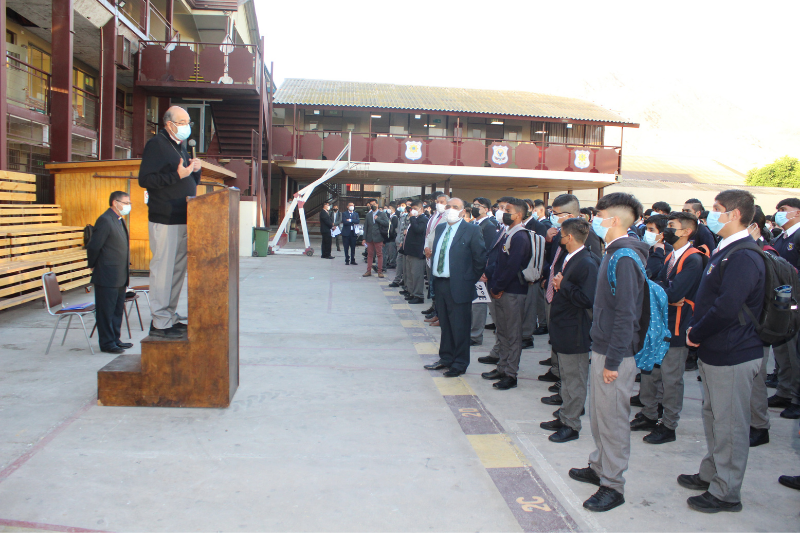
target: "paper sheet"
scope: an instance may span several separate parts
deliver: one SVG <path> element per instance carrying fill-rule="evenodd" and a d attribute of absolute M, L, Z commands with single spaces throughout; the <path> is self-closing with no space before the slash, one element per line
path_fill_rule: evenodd
<path fill-rule="evenodd" d="M 471 303 L 489 303 L 490 301 L 488 290 L 485 283 L 480 281 L 476 283 L 477 298 Z"/>

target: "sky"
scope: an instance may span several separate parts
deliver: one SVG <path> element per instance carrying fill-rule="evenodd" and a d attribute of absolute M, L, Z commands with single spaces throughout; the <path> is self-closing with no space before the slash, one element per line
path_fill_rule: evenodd
<path fill-rule="evenodd" d="M 694 99 L 729 102 L 753 116 L 778 118 L 790 125 L 800 124 L 800 107 L 794 103 L 800 72 L 797 65 L 799 1 L 764 1 L 751 4 L 702 0 L 665 2 L 621 1 L 506 1 L 483 2 L 430 0 L 422 2 L 363 1 L 359 0 L 284 2 L 254 0 L 261 31 L 265 38 L 266 61 L 273 61 L 277 84 L 290 77 L 492 89 L 510 89 L 587 98 L 616 111 L 629 120 L 644 122 L 646 110 L 647 99 L 656 100 L 662 95 L 685 94 L 689 107 Z M 610 81 L 620 80 L 626 91 L 616 91 Z M 630 99 L 640 101 L 640 106 L 630 105 Z M 744 136 L 750 126 L 742 125 Z"/>

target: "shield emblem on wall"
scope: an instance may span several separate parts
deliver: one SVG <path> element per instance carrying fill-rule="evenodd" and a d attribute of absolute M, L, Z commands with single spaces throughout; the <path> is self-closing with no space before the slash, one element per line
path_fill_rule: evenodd
<path fill-rule="evenodd" d="M 576 150 L 575 152 L 574 167 L 580 169 L 585 169 L 589 167 L 591 163 L 590 160 L 590 151 L 586 150 Z"/>
<path fill-rule="evenodd" d="M 422 141 L 406 141 L 406 146 L 405 157 L 410 160 L 415 161 L 421 159 L 422 155 Z"/>
<path fill-rule="evenodd" d="M 492 160 L 495 164 L 499 165 L 503 165 L 509 162 L 508 154 L 509 146 L 501 145 L 492 146 L 493 151 Z"/>

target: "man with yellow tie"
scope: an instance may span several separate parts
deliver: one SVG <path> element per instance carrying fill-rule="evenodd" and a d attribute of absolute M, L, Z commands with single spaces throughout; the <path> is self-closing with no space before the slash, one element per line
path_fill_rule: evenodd
<path fill-rule="evenodd" d="M 462 199 L 452 198 L 445 205 L 444 217 L 447 223 L 436 226 L 431 267 L 434 290 L 436 296 L 435 305 L 441 328 L 441 336 L 438 362 L 424 366 L 428 370 L 448 369 L 442 374 L 446 377 L 456 377 L 465 373 L 470 361 L 470 345 L 471 311 L 472 302 L 477 296 L 475 285 L 483 273 L 486 262 L 486 249 L 481 231 L 478 226 L 464 222 L 464 205 Z"/>

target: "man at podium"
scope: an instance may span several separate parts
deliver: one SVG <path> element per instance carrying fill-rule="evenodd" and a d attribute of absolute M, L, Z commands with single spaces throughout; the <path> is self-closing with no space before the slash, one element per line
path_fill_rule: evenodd
<path fill-rule="evenodd" d="M 176 338 L 185 334 L 187 326 L 177 320 L 176 310 L 187 269 L 187 197 L 195 196 L 201 177 L 200 159 L 190 157 L 183 143 L 191 136 L 192 123 L 186 110 L 176 105 L 168 109 L 164 116 L 164 128 L 148 141 L 144 149 L 138 180 L 140 186 L 147 189 L 148 197 L 149 242 L 152 255 L 150 263 L 150 297 L 152 321 L 149 334 L 155 337 Z"/>

